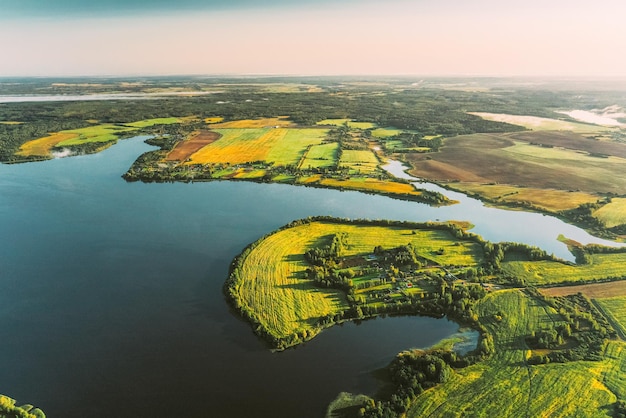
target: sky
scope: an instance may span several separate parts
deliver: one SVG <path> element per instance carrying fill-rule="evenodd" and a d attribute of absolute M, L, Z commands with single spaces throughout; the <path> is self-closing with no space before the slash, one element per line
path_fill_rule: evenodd
<path fill-rule="evenodd" d="M 0 0 L 0 77 L 23 76 L 239 75 L 406 75 L 429 76 L 511 76 L 626 77 L 625 30 L 626 3 L 622 0 L 527 0 L 523 1 L 489 0 L 265 0 Z"/>

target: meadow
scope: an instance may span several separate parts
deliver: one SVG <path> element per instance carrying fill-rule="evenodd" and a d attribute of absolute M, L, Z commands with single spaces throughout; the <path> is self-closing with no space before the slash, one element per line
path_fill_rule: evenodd
<path fill-rule="evenodd" d="M 111 145 L 117 141 L 121 136 L 132 133 L 144 128 L 153 127 L 156 125 L 168 125 L 180 123 L 180 118 L 155 118 L 120 124 L 96 124 L 88 127 L 62 131 L 50 134 L 50 135 L 32 140 L 22 144 L 16 155 L 22 157 L 30 157 L 34 156 L 47 158 L 51 157 L 51 154 L 55 148 L 69 148 L 78 147 L 90 144 L 101 144 L 105 146 Z"/>
<path fill-rule="evenodd" d="M 437 416 L 482 416 L 517 417 L 521 416 L 536 417 L 540 416 L 563 417 L 581 416 L 592 417 L 612 417 L 612 406 L 617 398 L 615 393 L 605 385 L 605 375 L 625 360 L 622 354 L 612 358 L 608 356 L 601 362 L 580 361 L 532 366 L 526 362 L 532 352 L 526 342 L 526 337 L 541 329 L 542 324 L 558 324 L 561 320 L 555 311 L 519 290 L 506 290 L 490 294 L 478 304 L 480 322 L 488 329 L 494 340 L 495 352 L 492 357 L 480 363 L 456 370 L 449 381 L 426 391 L 415 400 L 406 417 Z"/>
<path fill-rule="evenodd" d="M 562 283 L 582 283 L 608 279 L 623 278 L 626 274 L 626 253 L 619 253 L 617 254 L 590 254 L 591 260 L 588 264 L 574 265 L 566 264 L 553 261 L 506 261 L 502 263 L 502 268 L 503 274 L 522 280 L 529 285 L 543 286 Z"/>

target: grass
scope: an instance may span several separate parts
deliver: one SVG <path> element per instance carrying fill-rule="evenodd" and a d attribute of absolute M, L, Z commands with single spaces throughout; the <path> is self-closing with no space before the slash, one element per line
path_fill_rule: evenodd
<path fill-rule="evenodd" d="M 372 173 L 377 170 L 379 164 L 379 160 L 373 152 L 369 150 L 343 150 L 339 164 L 342 167 L 349 167 L 350 172 L 367 174 Z"/>
<path fill-rule="evenodd" d="M 573 209 L 585 203 L 593 203 L 598 200 L 598 196 L 590 193 L 559 190 L 553 189 L 541 189 L 503 184 L 486 184 L 466 182 L 448 183 L 449 187 L 467 194 L 477 194 L 484 198 L 493 201 L 505 203 L 521 203 L 528 202 L 537 207 L 550 211 L 557 211 Z"/>
<path fill-rule="evenodd" d="M 156 125 L 168 125 L 173 124 L 180 123 L 181 119 L 173 117 L 167 118 L 156 118 L 139 121 L 125 124 L 125 126 L 129 126 L 135 128 L 141 128 L 150 127 Z"/>
<path fill-rule="evenodd" d="M 336 166 L 339 148 L 339 144 L 335 142 L 329 143 L 311 146 L 300 163 L 299 168 L 305 169 L 312 168 L 321 168 Z"/>
<path fill-rule="evenodd" d="M 397 135 L 398 135 L 403 132 L 402 130 L 394 128 L 388 127 L 390 128 L 377 128 L 372 130 L 371 133 L 373 137 L 384 139 L 390 137 Z"/>
<path fill-rule="evenodd" d="M 616 254 L 591 254 L 591 263 L 582 265 L 569 265 L 551 261 L 508 261 L 502 263 L 503 272 L 508 275 L 523 279 L 530 285 L 547 285 L 568 282 L 586 282 L 614 277 L 621 277 L 626 276 L 626 254 L 622 253 Z"/>
<path fill-rule="evenodd" d="M 62 131 L 24 143 L 16 154 L 22 156 L 50 156 L 53 147 L 70 147 L 90 143 L 104 143 L 118 141 L 119 135 L 155 125 L 180 123 L 180 118 L 154 118 L 123 124 L 97 124 L 83 128 Z"/>
<path fill-rule="evenodd" d="M 391 248 L 410 243 L 442 265 L 475 265 L 483 254 L 480 245 L 473 243 L 455 244 L 455 240 L 449 232 L 440 230 L 416 230 L 406 227 L 394 227 L 316 221 L 278 231 L 257 242 L 242 262 L 240 275 L 243 279 L 237 288 L 237 297 L 246 310 L 253 312 L 254 318 L 274 337 L 283 339 L 298 335 L 308 339 L 317 334 L 321 329 L 317 322 L 321 317 L 348 309 L 349 305 L 340 291 L 318 288 L 312 280 L 306 278 L 305 270 L 308 266 L 303 254 L 309 249 L 325 245 L 328 235 L 347 233 L 347 249 L 342 255 L 346 257 L 371 254 L 376 245 Z M 441 248 L 445 248 L 444 254 L 432 254 Z"/>
<path fill-rule="evenodd" d="M 626 336 L 626 292 L 622 292 L 619 297 L 609 297 L 596 299 L 596 303 L 600 306 L 603 312 L 605 313 L 612 324 L 617 330 L 621 336 Z"/>
<path fill-rule="evenodd" d="M 593 216 L 603 222 L 606 227 L 610 228 L 619 225 L 626 224 L 626 198 L 612 198 L 611 202 L 605 205 L 593 213 Z"/>
<path fill-rule="evenodd" d="M 307 148 L 321 143 L 327 135 L 327 129 L 311 128 L 304 128 L 302 129 L 288 129 L 286 135 L 280 139 L 268 153 L 267 160 L 276 165 L 297 165 L 301 160 L 305 153 Z"/>
<path fill-rule="evenodd" d="M 582 361 L 529 367 L 525 361 L 531 352 L 525 342 L 525 337 L 541 328 L 541 323 L 559 322 L 559 316 L 534 299 L 519 290 L 506 290 L 492 293 L 479 303 L 479 319 L 493 336 L 496 352 L 490 359 L 466 368 L 457 370 L 449 381 L 426 391 L 415 401 L 408 413 L 408 417 L 434 416 L 441 417 L 451 416 L 518 417 L 522 416 L 535 417 L 541 416 L 560 417 L 582 416 L 591 417 L 608 417 L 611 413 L 610 405 L 615 402 L 616 397 L 603 382 L 605 373 L 615 366 L 617 360 L 607 359 L 606 364 Z M 503 319 L 499 321 L 494 320 L 495 314 L 501 314 Z"/>
<path fill-rule="evenodd" d="M 376 127 L 376 124 L 371 122 L 362 122 L 354 121 L 350 119 L 326 119 L 315 123 L 318 125 L 343 126 L 341 125 L 347 124 L 349 128 L 358 129 L 372 129 Z"/>

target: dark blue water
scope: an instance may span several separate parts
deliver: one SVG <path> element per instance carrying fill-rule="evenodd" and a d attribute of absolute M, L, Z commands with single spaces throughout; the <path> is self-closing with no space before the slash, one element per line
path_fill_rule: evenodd
<path fill-rule="evenodd" d="M 356 193 L 276 185 L 224 182 L 185 184 L 156 184 L 126 183 L 119 177 L 138 155 L 149 148 L 138 139 L 124 141 L 100 154 L 19 165 L 0 165 L 0 392 L 43 408 L 49 417 L 71 418 L 180 416 L 197 417 L 319 417 L 339 391 L 374 392 L 379 385 L 370 372 L 385 365 L 402 349 L 427 346 L 457 331 L 457 325 L 446 320 L 411 317 L 386 318 L 331 328 L 300 348 L 274 354 L 252 332 L 250 326 L 231 312 L 221 291 L 231 261 L 247 244 L 294 219 L 316 215 L 414 219 L 425 206 Z"/>
<path fill-rule="evenodd" d="M 564 254 L 563 245 L 555 240 L 560 232 L 571 237 L 582 232 L 551 217 L 486 208 L 470 200 L 454 207 L 440 208 L 359 193 L 281 185 L 229 182 L 159 184 L 125 183 L 120 177 L 138 155 L 150 148 L 138 139 L 124 141 L 100 154 L 19 165 L 0 165 L 0 392 L 43 408 L 49 417 L 89 418 L 185 416 L 190 417 L 322 417 L 327 404 L 341 391 L 374 393 L 379 384 L 370 373 L 388 363 L 396 353 L 408 348 L 428 346 L 456 332 L 458 326 L 446 320 L 414 317 L 385 318 L 331 328 L 301 347 L 274 354 L 252 332 L 251 327 L 231 312 L 221 292 L 231 260 L 249 243 L 295 219 L 318 215 L 358 218 L 411 220 L 470 219 L 485 239 L 529 242 L 556 254 Z"/>

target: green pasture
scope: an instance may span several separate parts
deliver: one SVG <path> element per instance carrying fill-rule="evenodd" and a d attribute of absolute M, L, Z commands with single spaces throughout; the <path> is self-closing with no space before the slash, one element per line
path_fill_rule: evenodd
<path fill-rule="evenodd" d="M 614 327 L 618 328 L 621 336 L 626 336 L 626 297 L 622 296 L 618 297 L 595 299 L 595 301 L 602 309 Z"/>
<path fill-rule="evenodd" d="M 182 121 L 178 118 L 172 117 L 166 118 L 156 118 L 143 120 L 135 122 L 123 124 L 134 128 L 142 128 L 149 127 L 157 125 L 166 125 L 179 123 Z"/>
<path fill-rule="evenodd" d="M 501 265 L 504 274 L 522 279 L 529 285 L 545 285 L 556 284 L 566 282 L 589 282 L 614 277 L 619 277 L 626 276 L 626 253 L 620 253 L 616 254 L 591 254 L 591 263 L 580 265 L 573 265 L 565 264 L 553 261 L 505 261 Z"/>
<path fill-rule="evenodd" d="M 377 128 L 372 130 L 371 132 L 372 136 L 377 138 L 382 139 L 388 138 L 393 136 L 398 135 L 403 132 L 402 130 L 394 128 L 389 127 L 387 128 Z"/>
<path fill-rule="evenodd" d="M 479 320 L 494 337 L 495 354 L 487 360 L 456 371 L 449 381 L 426 391 L 416 399 L 406 416 L 413 418 L 426 416 L 447 417 L 458 417 L 463 416 L 516 418 L 521 416 L 536 417 L 544 416 L 557 417 L 583 416 L 588 417 L 611 417 L 610 405 L 616 401 L 616 396 L 604 386 L 602 373 L 614 366 L 615 361 L 607 360 L 607 364 L 583 361 L 535 366 L 530 366 L 525 362 L 531 353 L 524 339 L 533 332 L 541 329 L 541 324 L 551 324 L 559 320 L 558 316 L 543 304 L 519 290 L 508 290 L 492 293 L 478 304 Z"/>
<path fill-rule="evenodd" d="M 318 125 L 343 126 L 341 125 L 347 124 L 348 127 L 355 129 L 371 129 L 376 127 L 376 123 L 366 122 L 362 122 L 354 121 L 350 119 L 326 119 L 315 123 Z"/>
<path fill-rule="evenodd" d="M 56 145 L 58 147 L 71 146 L 94 142 L 106 142 L 115 141 L 120 137 L 118 135 L 135 130 L 134 128 L 111 124 L 103 124 L 89 127 L 71 130 L 63 131 L 60 133 L 65 133 L 78 135 L 77 137 L 67 140 L 61 142 Z"/>
<path fill-rule="evenodd" d="M 373 172 L 377 170 L 379 164 L 379 160 L 373 152 L 369 150 L 343 150 L 339 163 L 340 166 L 344 167 L 348 167 L 351 171 L 363 173 L 365 174 Z"/>
<path fill-rule="evenodd" d="M 322 143 L 328 131 L 327 129 L 309 128 L 304 128 L 300 129 L 288 129 L 286 135 L 276 142 L 268 153 L 267 158 L 267 162 L 272 162 L 276 165 L 297 165 L 309 146 L 313 147 Z"/>
<path fill-rule="evenodd" d="M 314 145 L 310 147 L 300 165 L 300 168 L 304 169 L 313 168 L 319 168 L 332 167 L 336 165 L 339 148 L 339 144 L 335 142 L 318 145 Z"/>

